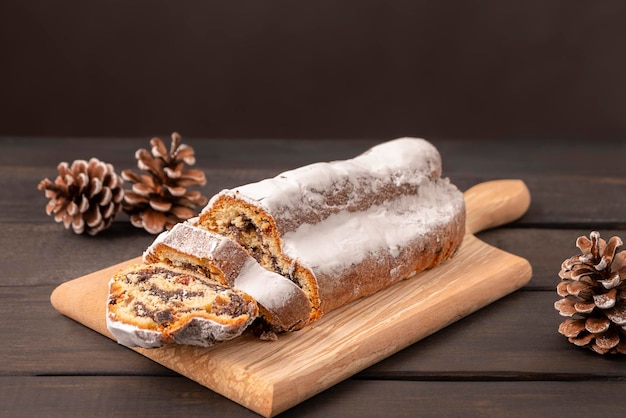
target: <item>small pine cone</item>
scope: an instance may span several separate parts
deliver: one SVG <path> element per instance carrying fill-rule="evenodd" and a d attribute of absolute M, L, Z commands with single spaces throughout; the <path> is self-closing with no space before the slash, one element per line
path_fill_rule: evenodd
<path fill-rule="evenodd" d="M 104 229 L 108 228 L 120 209 L 124 194 L 122 178 L 116 174 L 112 165 L 102 162 L 95 158 L 91 158 L 88 162 L 84 160 L 76 160 L 70 165 L 66 162 L 62 162 L 57 166 L 59 174 L 54 182 L 45 177 L 38 185 L 38 190 L 45 190 L 45 196 L 50 199 L 46 207 L 46 213 L 54 217 L 55 222 L 62 222 L 66 229 L 72 228 L 73 232 L 77 234 L 86 233 L 93 236 Z"/>
<path fill-rule="evenodd" d="M 589 238 L 582 236 L 577 239 L 576 245 L 583 253 L 563 261 L 559 275 L 561 279 L 557 287 L 557 294 L 563 298 L 553 304 L 561 316 L 570 317 L 559 325 L 559 332 L 567 337 L 570 342 L 578 346 L 589 348 L 600 354 L 626 354 L 626 251 L 615 252 L 623 243 L 619 237 L 613 237 L 607 242 L 600 238 L 598 231 L 592 231 Z"/>
<path fill-rule="evenodd" d="M 191 186 L 202 186 L 207 182 L 203 171 L 194 169 L 184 170 L 185 164 L 191 165 L 195 164 L 194 149 L 187 145 L 180 143 L 182 137 L 175 131 L 171 136 L 172 140 L 169 152 L 161 139 L 156 137 L 151 139 L 151 151 L 144 149 L 137 150 L 135 155 L 139 169 L 148 174 L 137 174 L 131 170 L 124 170 L 121 175 L 125 180 L 133 182 L 132 190 L 126 190 L 123 203 L 123 210 L 129 214 L 131 223 L 138 228 L 144 228 L 148 233 L 156 234 L 196 215 L 196 207 L 206 204 L 207 200 L 199 191 L 187 190 Z"/>

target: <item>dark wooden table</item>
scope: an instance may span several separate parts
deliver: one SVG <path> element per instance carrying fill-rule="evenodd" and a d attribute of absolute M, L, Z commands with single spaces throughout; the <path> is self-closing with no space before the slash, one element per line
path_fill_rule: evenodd
<path fill-rule="evenodd" d="M 561 261 L 577 253 L 575 238 L 597 229 L 605 239 L 617 234 L 626 240 L 626 142 L 527 140 L 474 141 L 431 139 L 443 155 L 444 173 L 463 190 L 480 181 L 514 177 L 526 181 L 533 199 L 529 211 L 519 222 L 478 234 L 480 239 L 531 261 L 534 276 L 527 286 L 442 330 L 285 412 L 282 416 L 341 417 L 416 416 L 624 416 L 623 395 L 626 391 L 626 356 L 601 356 L 572 345 L 556 331 L 562 319 L 553 308 Z M 148 146 L 148 138 L 24 138 L 0 137 L 0 223 L 0 331 L 0 417 L 58 416 L 63 417 L 108 416 L 220 416 L 255 417 L 254 413 L 55 312 L 48 299 L 58 284 L 141 254 L 155 237 L 131 225 L 122 213 L 108 230 L 95 237 L 73 235 L 43 213 L 47 201 L 36 185 L 42 178 L 56 178 L 58 162 L 95 157 L 113 164 L 118 172 L 128 167 L 136 170 L 135 149 Z M 197 167 L 204 170 L 209 182 L 201 190 L 209 196 L 221 189 L 255 181 L 307 163 L 352 157 L 381 140 L 183 140 L 196 149 Z"/>

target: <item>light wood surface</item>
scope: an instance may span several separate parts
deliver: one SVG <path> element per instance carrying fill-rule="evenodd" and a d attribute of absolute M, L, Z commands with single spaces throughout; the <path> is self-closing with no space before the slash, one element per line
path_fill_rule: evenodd
<path fill-rule="evenodd" d="M 523 286 L 531 279 L 531 266 L 526 260 L 488 245 L 471 234 L 480 230 L 510 222 L 522 216 L 528 208 L 530 196 L 524 182 L 517 180 L 500 180 L 477 185 L 466 192 L 468 231 L 459 251 L 451 261 L 384 290 L 371 297 L 359 300 L 327 314 L 322 319 L 300 331 L 283 335 L 275 342 L 260 341 L 249 335 L 209 348 L 182 346 L 169 346 L 156 349 L 134 349 L 139 353 L 203 385 L 264 416 L 273 416 L 324 390 Z M 111 338 L 104 322 L 108 280 L 112 273 L 139 258 L 135 258 L 62 284 L 51 294 L 51 302 L 59 312 Z"/>

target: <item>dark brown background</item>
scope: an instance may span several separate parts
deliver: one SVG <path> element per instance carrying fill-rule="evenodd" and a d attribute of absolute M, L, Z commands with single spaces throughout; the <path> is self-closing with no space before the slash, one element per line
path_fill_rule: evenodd
<path fill-rule="evenodd" d="M 468 138 L 625 138 L 626 134 L 626 1 L 529 0 L 524 2 L 498 1 L 385 1 L 365 0 L 267 1 L 253 0 L 231 1 L 135 1 L 91 0 L 87 1 L 5 0 L 0 5 L 0 81 L 0 135 L 57 136 L 139 136 L 166 135 L 175 129 L 188 136 L 232 138 L 385 138 L 403 135 Z"/>

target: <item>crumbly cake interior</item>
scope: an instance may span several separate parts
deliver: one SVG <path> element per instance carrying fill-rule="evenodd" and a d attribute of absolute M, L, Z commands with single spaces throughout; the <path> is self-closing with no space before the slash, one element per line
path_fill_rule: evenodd
<path fill-rule="evenodd" d="M 199 274 L 205 277 L 209 283 L 222 284 L 220 285 L 229 286 L 222 272 L 216 268 L 206 259 L 195 257 L 193 255 L 181 253 L 180 251 L 175 251 L 164 245 L 159 246 L 160 258 L 156 258 L 153 254 L 149 254 L 146 259 L 146 262 L 151 263 L 166 263 L 176 268 L 182 269 Z"/>
<path fill-rule="evenodd" d="M 212 215 L 203 226 L 210 230 L 228 237 L 237 242 L 263 267 L 290 279 L 305 291 L 309 297 L 314 308 L 311 314 L 312 320 L 319 316 L 317 309 L 319 302 L 318 292 L 313 284 L 315 280 L 307 270 L 299 266 L 297 262 L 290 260 L 282 254 L 279 241 L 275 238 L 276 234 L 276 227 L 273 219 L 259 211 L 254 207 L 225 196 L 223 203 L 214 207 Z"/>
<path fill-rule="evenodd" d="M 109 309 L 118 321 L 129 322 L 143 329 L 160 331 L 173 330 L 193 317 L 207 319 L 222 323 L 236 323 L 244 317 L 249 317 L 248 301 L 235 291 L 198 276 L 182 273 L 162 265 L 151 265 L 141 269 L 127 271 L 112 283 Z"/>

